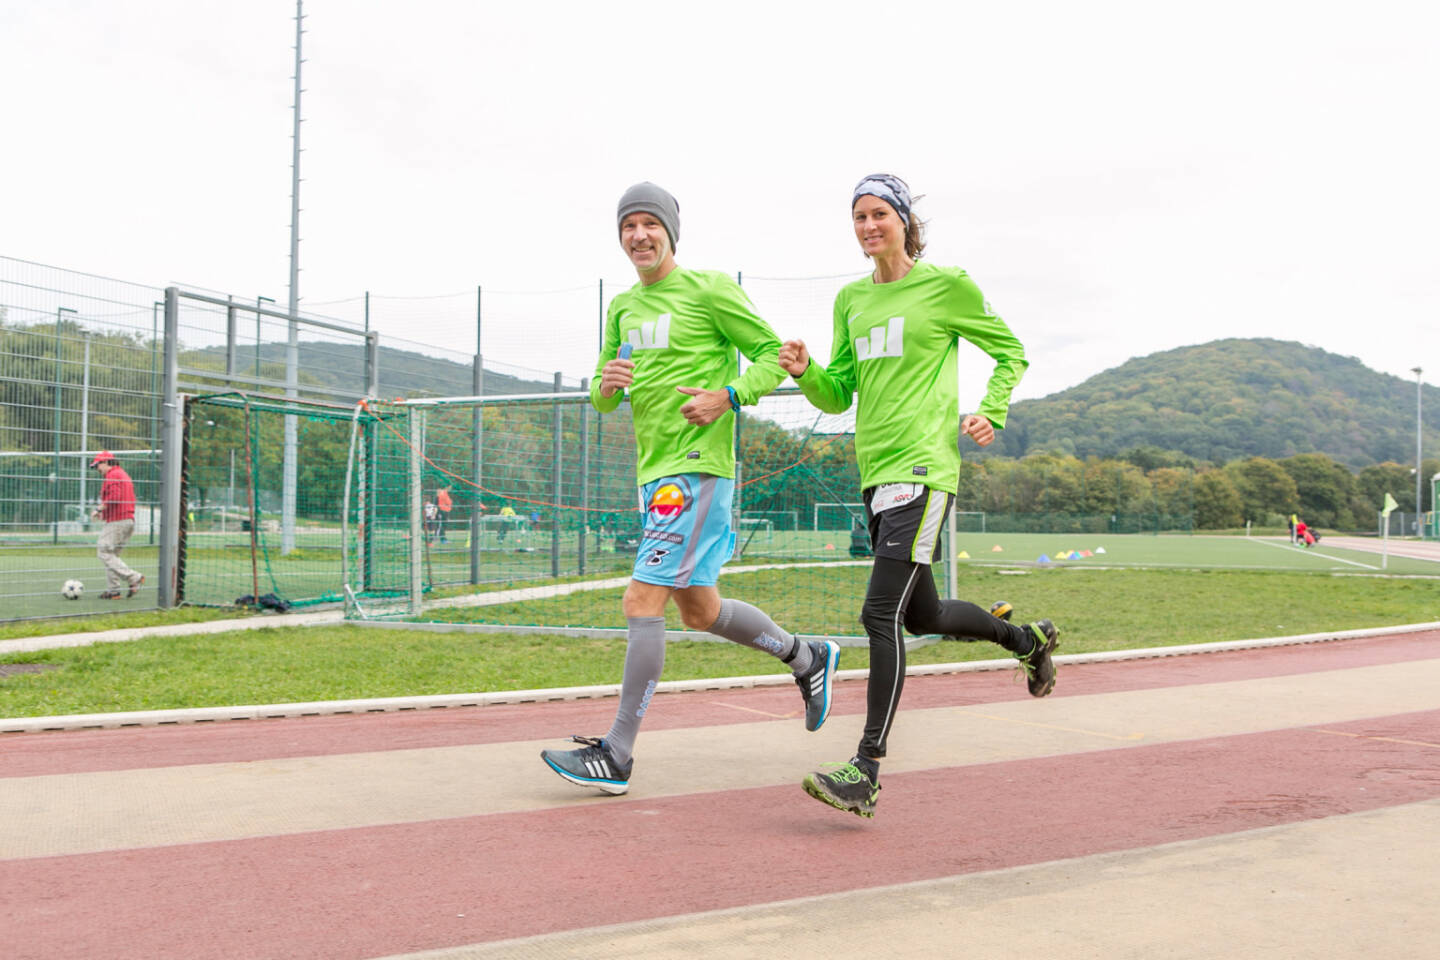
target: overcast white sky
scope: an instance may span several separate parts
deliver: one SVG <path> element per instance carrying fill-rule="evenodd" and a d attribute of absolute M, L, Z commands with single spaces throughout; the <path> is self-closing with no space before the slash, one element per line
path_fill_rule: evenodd
<path fill-rule="evenodd" d="M 1435 97 L 1440 88 L 1440 5 L 1432 2 L 963 2 L 479 3 L 456 0 L 312 0 L 306 3 L 301 309 L 352 318 L 365 290 L 379 298 L 372 317 L 381 334 L 474 350 L 474 287 L 486 287 L 486 359 L 583 376 L 594 364 L 598 277 L 613 291 L 634 280 L 615 240 L 614 203 L 628 184 L 647 178 L 668 187 L 682 203 L 681 263 L 763 278 L 833 276 L 865 271 L 847 220 L 850 190 L 860 175 L 881 169 L 901 174 L 924 199 L 933 262 L 965 266 L 1027 345 L 1032 367 L 1016 398 L 1046 395 L 1137 355 L 1228 336 L 1268 336 L 1316 345 L 1410 380 L 1416 363 L 1440 382 L 1440 170 Z M 8 0 L 0 6 L 0 79 L 4 92 L 0 254 L 156 285 L 173 282 L 286 301 L 294 0 Z M 801 335 L 828 356 L 834 281 L 753 285 L 753 296 L 783 336 Z"/>

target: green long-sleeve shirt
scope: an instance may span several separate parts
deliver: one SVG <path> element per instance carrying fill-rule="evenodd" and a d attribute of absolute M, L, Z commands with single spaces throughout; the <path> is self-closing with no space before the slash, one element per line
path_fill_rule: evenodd
<path fill-rule="evenodd" d="M 591 401 L 602 414 L 616 409 L 623 400 L 619 392 L 606 399 L 600 393 L 601 370 L 625 341 L 633 345 L 634 379 L 629 391 L 637 449 L 637 483 L 642 484 L 663 476 L 695 471 L 732 479 L 735 475 L 734 446 L 735 415 L 729 412 L 708 426 L 693 426 L 679 411 L 692 398 L 675 390 L 681 386 L 714 389 L 733 386 L 740 404 L 752 404 L 773 390 L 786 376 L 777 363 L 779 340 L 734 280 L 719 272 L 678 268 L 650 287 L 640 283 L 613 298 L 607 312 L 603 345 L 591 387 Z M 752 363 L 742 376 L 738 373 L 736 348 Z"/>
<path fill-rule="evenodd" d="M 834 306 L 834 342 L 829 367 L 813 363 L 796 382 L 815 406 L 828 413 L 844 412 L 858 392 L 855 448 L 863 488 L 891 482 L 918 482 L 937 490 L 954 493 L 959 483 L 959 417 L 957 371 L 957 337 L 973 343 L 997 362 L 977 412 L 1003 430 L 1011 393 L 1027 367 L 1022 344 L 985 301 L 979 289 L 963 270 L 919 262 L 899 281 L 878 285 L 869 277 L 848 284 L 838 292 Z"/>

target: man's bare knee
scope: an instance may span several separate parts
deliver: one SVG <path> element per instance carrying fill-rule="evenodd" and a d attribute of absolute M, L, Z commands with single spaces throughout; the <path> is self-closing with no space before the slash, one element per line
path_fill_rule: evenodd
<path fill-rule="evenodd" d="M 663 616 L 666 604 L 673 592 L 671 588 L 632 579 L 626 590 L 622 602 L 622 609 L 626 618 Z"/>
<path fill-rule="evenodd" d="M 717 589 L 713 587 L 692 587 L 677 590 L 674 595 L 683 622 L 689 629 L 705 631 L 709 629 L 720 615 L 721 599 Z"/>

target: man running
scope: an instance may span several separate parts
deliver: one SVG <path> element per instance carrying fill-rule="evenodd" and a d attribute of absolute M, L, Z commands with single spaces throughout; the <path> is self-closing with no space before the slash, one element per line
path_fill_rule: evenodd
<path fill-rule="evenodd" d="M 840 647 L 832 641 L 801 641 L 781 628 L 763 611 L 743 601 L 722 598 L 715 586 L 720 569 L 732 554 L 736 540 L 730 525 L 735 472 L 734 435 L 738 410 L 771 392 L 785 376 L 776 363 L 780 340 L 756 312 L 740 286 L 723 273 L 680 268 L 673 257 L 679 231 L 678 202 L 662 188 L 647 182 L 632 186 L 621 198 L 617 213 L 620 244 L 638 274 L 638 284 L 615 297 L 608 308 L 603 346 L 591 388 L 591 401 L 602 414 L 616 410 L 628 390 L 632 411 L 643 526 L 631 580 L 622 601 L 629 634 L 620 700 L 611 729 L 601 738 L 573 737 L 582 747 L 570 751 L 542 750 L 542 758 L 562 778 L 616 795 L 627 792 L 638 730 L 662 672 L 665 652 L 665 607 L 673 598 L 685 625 L 770 654 L 789 666 L 804 699 L 806 730 L 818 730 L 828 715 Z M 736 349 L 752 362 L 743 375 L 737 375 Z"/>

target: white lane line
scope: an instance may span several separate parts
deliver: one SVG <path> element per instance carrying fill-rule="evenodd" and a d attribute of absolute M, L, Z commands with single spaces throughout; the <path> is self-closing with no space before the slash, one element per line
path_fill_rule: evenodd
<path fill-rule="evenodd" d="M 1380 567 L 1335 556 L 1327 553 L 1315 552 L 1306 549 L 1259 538 L 1249 538 L 1250 542 L 1259 543 L 1285 550 L 1299 552 L 1305 555 L 1322 557 L 1339 562 L 1349 564 L 1371 570 L 1378 570 Z"/>

